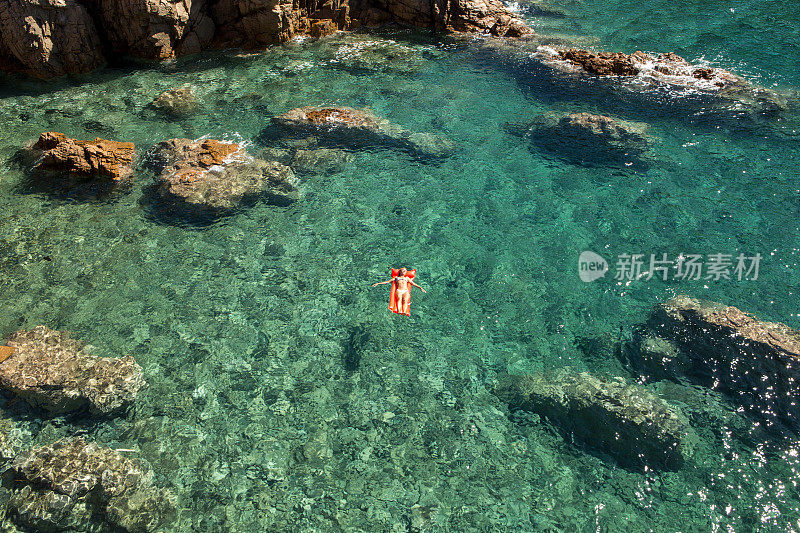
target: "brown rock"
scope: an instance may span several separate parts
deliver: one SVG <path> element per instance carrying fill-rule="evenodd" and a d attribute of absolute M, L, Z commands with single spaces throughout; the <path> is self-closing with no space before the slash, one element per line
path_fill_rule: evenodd
<path fill-rule="evenodd" d="M 96 4 L 96 14 L 103 23 L 106 37 L 114 52 L 147 59 L 162 59 L 171 58 L 182 53 L 195 53 L 208 46 L 212 40 L 215 28 L 213 21 L 207 16 L 208 0 L 138 0 L 134 2 L 127 0 L 102 0 Z"/>
<path fill-rule="evenodd" d="M 5 70 L 19 70 L 38 78 L 50 78 L 72 73 L 88 72 L 100 66 L 105 62 L 100 39 L 89 12 L 82 4 L 74 0 L 3 0 L 0 4 L 0 51 L 1 67 Z"/>
<path fill-rule="evenodd" d="M 673 53 L 664 53 L 656 57 L 639 51 L 632 54 L 600 52 L 596 53 L 580 49 L 573 49 L 557 51 L 544 48 L 537 55 L 544 63 L 572 76 L 577 69 L 602 78 L 612 76 L 628 77 L 637 76 L 637 83 L 621 85 L 629 90 L 644 91 L 651 89 L 669 89 L 682 98 L 707 99 L 712 96 L 723 108 L 730 108 L 738 112 L 744 109 L 759 113 L 774 113 L 786 110 L 788 106 L 786 97 L 774 91 L 753 85 L 746 80 L 726 70 L 693 64 Z"/>
<path fill-rule="evenodd" d="M 576 49 L 569 49 L 558 53 L 560 58 L 581 66 L 585 71 L 598 75 L 605 76 L 609 75 L 624 76 L 632 76 L 638 74 L 639 70 L 634 64 L 630 55 L 622 53 L 607 53 L 603 52 L 596 54 L 586 50 Z"/>
<path fill-rule="evenodd" d="M 256 159 L 249 156 L 241 145 L 210 139 L 195 141 L 188 139 L 173 139 L 158 144 L 153 153 L 153 160 L 159 173 L 157 190 L 161 196 L 190 208 L 217 210 L 230 209 L 247 200 L 264 196 L 274 202 L 284 204 L 298 199 L 297 181 L 290 168 L 278 162 Z"/>
<path fill-rule="evenodd" d="M 4 480 L 5 488 L 12 492 L 8 500 L 8 515 L 16 524 L 39 531 L 118 531 L 139 532 L 156 531 L 157 525 L 174 519 L 176 499 L 169 491 L 153 486 L 153 474 L 151 469 L 140 461 L 124 457 L 116 451 L 79 438 L 59 441 L 51 445 L 38 447 L 20 453 L 12 462 L 9 475 Z"/>
<path fill-rule="evenodd" d="M 15 351 L 15 347 L 5 346 L 0 346 L 0 363 L 1 363 L 7 359 L 12 355 L 13 355 Z"/>
<path fill-rule="evenodd" d="M 334 21 L 327 19 L 317 20 L 312 21 L 309 33 L 312 37 L 319 38 L 336 33 L 339 29 Z"/>
<path fill-rule="evenodd" d="M 496 36 L 518 37 L 534 33 L 523 21 L 507 10 L 500 0 L 450 0 L 431 2 L 427 0 L 387 0 L 381 3 L 358 1 L 351 4 L 355 18 L 366 24 L 379 23 L 390 21 L 425 28 L 433 28 L 439 31 L 470 33 L 484 33 Z"/>
<path fill-rule="evenodd" d="M 18 396 L 34 406 L 48 411 L 53 414 L 63 414 L 88 407 L 91 413 L 109 414 L 124 408 L 135 399 L 137 393 L 145 385 L 142 370 L 132 357 L 112 358 L 103 358 L 90 355 L 85 351 L 83 342 L 71 338 L 67 332 L 54 331 L 44 326 L 38 326 L 32 330 L 15 332 L 8 341 L 8 345 L 16 349 L 13 356 L 0 363 L 0 388 Z"/>
<path fill-rule="evenodd" d="M 86 140 L 82 141 L 69 138 L 63 134 L 55 132 L 46 132 L 41 135 L 37 143 L 33 145 L 32 150 L 42 152 L 41 156 L 35 166 L 35 170 L 42 171 L 63 172 L 73 176 L 90 178 L 94 177 L 118 180 L 131 177 L 133 172 L 132 168 L 134 151 L 134 144 L 129 142 L 117 142 L 98 138 L 93 141 Z"/>

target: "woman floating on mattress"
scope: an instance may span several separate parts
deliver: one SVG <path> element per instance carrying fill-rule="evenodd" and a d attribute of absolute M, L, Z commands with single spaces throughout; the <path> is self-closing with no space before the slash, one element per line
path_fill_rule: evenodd
<path fill-rule="evenodd" d="M 376 283 L 372 285 L 374 287 L 379 285 L 391 283 L 389 310 L 395 313 L 410 316 L 410 293 L 411 287 L 416 287 L 424 292 L 428 292 L 413 281 L 417 269 L 409 271 L 405 267 L 398 269 L 391 269 L 392 280 Z"/>

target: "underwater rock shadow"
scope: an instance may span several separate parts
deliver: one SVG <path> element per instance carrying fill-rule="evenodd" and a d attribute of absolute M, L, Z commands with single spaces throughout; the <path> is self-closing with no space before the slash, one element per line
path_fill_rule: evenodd
<path fill-rule="evenodd" d="M 131 191 L 134 179 L 132 178 L 117 181 L 108 179 L 82 179 L 63 173 L 44 172 L 32 168 L 33 163 L 27 150 L 21 148 L 9 160 L 10 165 L 22 173 L 23 178 L 14 188 L 16 193 L 28 195 L 45 195 L 55 200 L 68 201 L 78 203 L 112 203 L 116 201 L 123 195 Z"/>
<path fill-rule="evenodd" d="M 336 135 L 314 135 L 299 131 L 289 131 L 275 124 L 269 124 L 261 130 L 254 140 L 263 148 L 278 147 L 289 147 L 294 143 L 313 138 L 313 143 L 309 143 L 309 148 L 318 148 L 338 150 L 355 154 L 365 152 L 390 154 L 391 153 L 404 155 L 417 163 L 434 166 L 439 166 L 450 157 L 453 153 L 439 154 L 424 153 L 409 147 L 403 140 L 390 140 L 378 141 L 368 135 L 352 131 L 337 131 Z M 457 147 L 453 152 L 458 151 Z"/>
<path fill-rule="evenodd" d="M 595 142 L 578 135 L 554 135 L 550 132 L 532 130 L 525 125 L 511 124 L 506 123 L 502 128 L 506 133 L 519 139 L 526 143 L 530 152 L 541 156 L 547 159 L 554 159 L 563 163 L 590 168 L 602 167 L 623 168 L 639 172 L 647 172 L 653 165 L 645 153 L 639 153 L 599 148 Z"/>
<path fill-rule="evenodd" d="M 142 196 L 139 201 L 146 219 L 156 223 L 189 229 L 202 230 L 222 223 L 255 206 L 262 202 L 277 207 L 287 207 L 292 204 L 273 203 L 266 198 L 251 197 L 244 199 L 236 207 L 228 208 L 216 208 L 174 201 L 159 194 L 157 183 L 151 183 L 144 188 Z"/>

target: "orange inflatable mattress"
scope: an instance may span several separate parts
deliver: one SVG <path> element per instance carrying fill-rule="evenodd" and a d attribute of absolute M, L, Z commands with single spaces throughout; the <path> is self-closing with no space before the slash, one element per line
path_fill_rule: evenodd
<path fill-rule="evenodd" d="M 396 297 L 396 281 L 392 281 L 390 292 L 389 306 L 389 310 L 395 313 L 410 316 L 410 297 L 409 300 L 409 304 L 405 306 L 405 309 L 400 309 L 400 303 Z M 406 277 L 412 280 L 415 277 L 416 269 L 406 271 Z M 399 269 L 391 268 L 391 277 L 394 278 L 399 275 Z M 409 293 L 409 298 L 412 285 L 408 284 Z"/>

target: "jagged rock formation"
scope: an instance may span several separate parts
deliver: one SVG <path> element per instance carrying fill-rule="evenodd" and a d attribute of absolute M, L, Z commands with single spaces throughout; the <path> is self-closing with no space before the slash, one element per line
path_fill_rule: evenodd
<path fill-rule="evenodd" d="M 534 32 L 518 18 L 512 14 L 499 2 L 492 0 L 385 0 L 381 2 L 363 2 L 354 4 L 358 19 L 364 24 L 378 24 L 388 22 L 397 22 L 419 27 L 428 27 L 440 31 L 490 34 L 496 36 L 519 37 L 531 34 Z"/>
<path fill-rule="evenodd" d="M 330 140 L 338 144 L 346 144 L 352 142 L 362 148 L 365 143 L 399 148 L 415 155 L 431 157 L 444 157 L 452 153 L 456 147 L 449 141 L 433 134 L 411 132 L 384 119 L 375 115 L 370 110 L 341 107 L 313 107 L 309 106 L 293 109 L 272 119 L 273 124 L 292 134 L 311 135 Z"/>
<path fill-rule="evenodd" d="M 33 154 L 38 158 L 34 166 L 33 171 L 59 175 L 64 174 L 71 178 L 97 178 L 115 180 L 120 180 L 131 177 L 134 152 L 134 144 L 129 142 L 118 142 L 98 138 L 93 141 L 72 139 L 61 133 L 53 132 L 42 133 L 39 139 L 32 147 Z"/>
<path fill-rule="evenodd" d="M 274 203 L 286 204 L 299 199 L 296 177 L 290 168 L 275 161 L 266 161 L 250 157 L 242 145 L 209 139 L 194 141 L 187 139 L 172 139 L 157 144 L 152 154 L 151 164 L 159 174 L 157 189 L 159 195 L 173 203 L 178 204 L 189 211 L 217 211 L 230 209 L 250 199 L 265 197 Z"/>
<path fill-rule="evenodd" d="M 582 73 L 601 79 L 607 78 L 618 79 L 636 78 L 637 83 L 626 87 L 637 90 L 667 89 L 680 94 L 689 93 L 714 97 L 721 102 L 739 105 L 751 110 L 763 112 L 775 112 L 787 109 L 787 98 L 773 91 L 753 85 L 741 77 L 726 70 L 690 63 L 674 53 L 666 53 L 655 56 L 639 51 L 631 54 L 601 52 L 597 53 L 581 49 L 556 50 L 544 47 L 536 55 L 547 65 L 564 74 L 571 75 Z"/>
<path fill-rule="evenodd" d="M 34 448 L 16 456 L 4 477 L 3 485 L 12 492 L 8 502 L 8 515 L 16 524 L 38 531 L 81 531 L 118 530 L 132 532 L 154 532 L 160 524 L 173 519 L 175 512 L 175 498 L 169 491 L 153 487 L 151 470 L 138 461 L 125 458 L 116 451 L 79 439 L 63 440 L 50 445 Z"/>
<path fill-rule="evenodd" d="M 681 295 L 655 307 L 649 318 L 647 325 L 652 334 L 668 341 L 660 343 L 659 356 L 648 356 L 648 350 L 652 351 L 654 340 L 644 347 L 643 363 L 657 374 L 662 373 L 674 378 L 688 378 L 702 385 L 709 386 L 727 393 L 735 398 L 750 412 L 765 418 L 769 424 L 778 419 L 790 425 L 797 425 L 800 420 L 800 407 L 796 399 L 800 396 L 800 332 L 780 323 L 761 321 L 734 307 L 714 302 L 704 301 Z"/>
<path fill-rule="evenodd" d="M 47 78 L 62 76 L 69 73 L 88 72 L 105 63 L 100 36 L 90 13 L 83 4 L 75 0 L 4 0 L 0 5 L 0 68 L 9 71 L 21 71 L 34 77 Z"/>
<path fill-rule="evenodd" d="M 575 435 L 589 445 L 606 451 L 625 464 L 638 457 L 640 466 L 645 465 L 671 469 L 678 468 L 693 454 L 694 436 L 683 415 L 646 389 L 627 383 L 621 378 L 606 380 L 584 373 L 570 373 L 567 369 L 558 372 L 523 376 L 504 376 L 495 393 L 512 408 L 535 412 L 551 420 L 562 432 Z"/>
<path fill-rule="evenodd" d="M 302 33 L 318 37 L 359 26 L 362 18 L 364 25 L 395 22 L 445 31 L 487 33 L 500 36 L 519 36 L 533 33 L 522 21 L 508 11 L 499 0 L 417 0 L 410 2 L 367 0 L 333 0 L 299 3 L 285 0 L 123 0 L 6 0 L 0 4 L 0 68 L 9 71 L 21 71 L 37 77 L 48 78 L 93 70 L 110 58 L 122 56 L 159 60 L 197 52 L 212 46 L 262 49 L 268 45 L 284 42 Z"/>
<path fill-rule="evenodd" d="M 24 330 L 14 333 L 6 343 L 15 349 L 14 353 L 0 364 L 0 390 L 16 395 L 32 405 L 43 409 L 53 414 L 63 414 L 88 408 L 91 413 L 106 415 L 122 410 L 134 400 L 139 390 L 145 386 L 142 369 L 131 356 L 116 358 L 102 358 L 86 354 L 84 343 L 71 337 L 67 332 L 52 330 L 44 326 L 38 326 L 32 330 Z"/>

